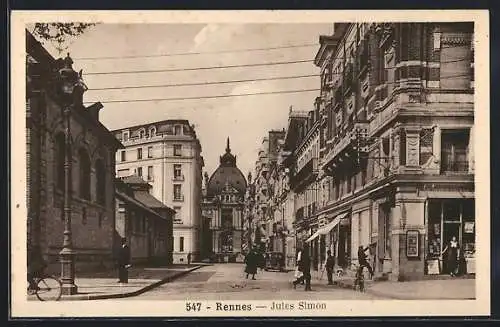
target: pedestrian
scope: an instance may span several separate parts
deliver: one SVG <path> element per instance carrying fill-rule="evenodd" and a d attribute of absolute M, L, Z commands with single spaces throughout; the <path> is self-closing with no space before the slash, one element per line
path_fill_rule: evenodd
<path fill-rule="evenodd" d="M 126 238 L 123 237 L 121 240 L 121 246 L 119 250 L 118 257 L 118 261 L 119 279 L 118 283 L 128 283 L 128 268 L 130 268 L 130 250 L 127 244 Z"/>
<path fill-rule="evenodd" d="M 327 258 L 325 264 L 328 280 L 328 285 L 333 285 L 333 272 L 335 263 L 335 259 L 334 258 L 331 254 L 331 252 L 329 249 L 327 252 Z"/>
<path fill-rule="evenodd" d="M 360 245 L 358 249 L 358 255 L 359 269 L 361 274 L 365 266 L 369 271 L 370 275 L 370 279 L 372 279 L 374 273 L 372 268 L 367 259 L 367 256 L 365 252 L 371 247 L 369 246 L 365 248 L 361 245 Z"/>
<path fill-rule="evenodd" d="M 255 280 L 255 274 L 257 273 L 258 259 L 258 255 L 255 250 L 251 250 L 247 255 L 245 259 L 246 268 L 245 266 L 246 279 L 248 279 L 249 275 L 252 275 L 252 280 Z"/>
<path fill-rule="evenodd" d="M 296 288 L 296 285 L 300 283 L 305 282 L 305 291 L 311 291 L 311 274 L 310 270 L 311 266 L 311 262 L 309 254 L 309 250 L 308 245 L 305 245 L 303 251 L 301 251 L 301 254 L 299 264 L 299 270 L 302 274 L 302 276 L 294 281 L 293 284 L 294 288 Z"/>
<path fill-rule="evenodd" d="M 191 261 L 191 253 L 189 252 L 187 256 L 188 266 L 190 265 Z"/>
<path fill-rule="evenodd" d="M 459 246 L 458 241 L 457 241 L 455 236 L 452 236 L 451 240 L 449 242 L 441 254 L 447 253 L 447 269 L 448 273 L 452 276 L 456 276 L 457 272 L 458 256 Z"/>

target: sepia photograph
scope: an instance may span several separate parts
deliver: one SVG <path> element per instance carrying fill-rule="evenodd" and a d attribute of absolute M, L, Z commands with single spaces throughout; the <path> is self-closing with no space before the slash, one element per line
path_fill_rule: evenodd
<path fill-rule="evenodd" d="M 489 313 L 489 57 L 487 11 L 451 11 L 313 12 L 121 12 L 12 12 L 12 121 L 11 312 L 24 316 L 329 316 L 354 315 L 477 315 Z"/>

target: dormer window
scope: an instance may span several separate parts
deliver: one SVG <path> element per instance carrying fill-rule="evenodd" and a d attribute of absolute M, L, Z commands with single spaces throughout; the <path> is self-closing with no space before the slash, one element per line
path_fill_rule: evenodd
<path fill-rule="evenodd" d="M 174 128 L 174 135 L 182 135 L 182 126 L 180 125 L 175 125 Z"/>
<path fill-rule="evenodd" d="M 149 129 L 149 136 L 150 138 L 156 136 L 156 127 L 152 126 Z"/>
<path fill-rule="evenodd" d="M 139 129 L 139 138 L 141 139 L 145 138 L 145 133 L 146 135 L 145 129 L 141 129 L 140 131 Z"/>
<path fill-rule="evenodd" d="M 122 138 L 123 142 L 127 142 L 129 139 L 130 134 L 129 131 L 123 131 L 122 134 Z"/>

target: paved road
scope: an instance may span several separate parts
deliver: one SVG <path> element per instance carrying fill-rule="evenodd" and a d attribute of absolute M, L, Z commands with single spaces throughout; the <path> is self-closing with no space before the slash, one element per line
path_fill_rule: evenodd
<path fill-rule="evenodd" d="M 305 300 L 362 299 L 369 300 L 382 298 L 352 290 L 339 288 L 325 285 L 326 281 L 313 280 L 311 292 L 304 292 L 303 286 L 299 286 L 294 290 L 291 283 L 293 272 L 284 273 L 259 270 L 255 280 L 245 279 L 244 268 L 243 264 L 215 264 L 217 265 L 203 267 L 177 280 L 154 289 L 136 297 L 127 298 L 127 300 L 191 300 L 195 299 L 204 300 L 267 300 L 273 299 L 282 300 Z"/>

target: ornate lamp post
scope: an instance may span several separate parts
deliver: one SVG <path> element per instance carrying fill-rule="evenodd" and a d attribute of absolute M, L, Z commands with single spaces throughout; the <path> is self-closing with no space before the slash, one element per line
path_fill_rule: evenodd
<path fill-rule="evenodd" d="M 72 183 L 71 179 L 72 173 L 71 115 L 72 109 L 77 105 L 82 106 L 81 98 L 85 89 L 85 85 L 81 81 L 81 76 L 72 67 L 73 62 L 68 53 L 66 58 L 62 60 L 63 66 L 59 71 L 61 97 L 62 101 L 64 118 L 65 132 L 65 151 L 64 174 L 65 185 L 64 190 L 64 207 L 63 211 L 64 217 L 64 230 L 63 247 L 60 253 L 61 270 L 62 292 L 65 295 L 72 295 L 77 293 L 77 287 L 74 282 L 75 280 L 75 252 L 73 248 L 72 239 L 71 223 L 72 219 Z"/>

